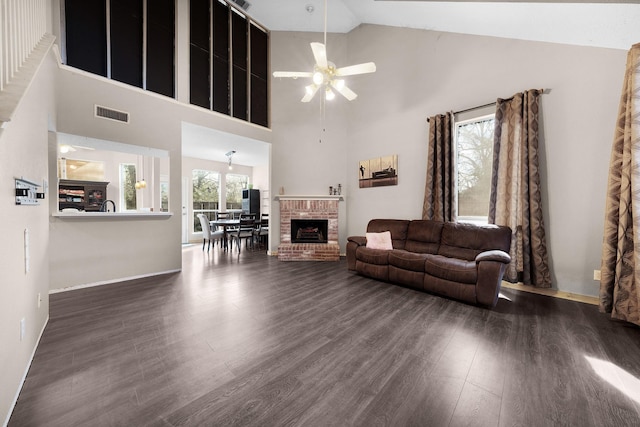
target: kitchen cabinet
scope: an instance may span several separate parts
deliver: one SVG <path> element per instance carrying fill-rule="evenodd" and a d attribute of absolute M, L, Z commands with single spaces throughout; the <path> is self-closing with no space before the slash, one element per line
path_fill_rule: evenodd
<path fill-rule="evenodd" d="M 108 182 L 71 180 L 60 179 L 58 189 L 59 210 L 61 211 L 66 208 L 74 208 L 79 210 L 96 212 L 100 210 L 102 204 L 107 198 L 107 188 Z"/>

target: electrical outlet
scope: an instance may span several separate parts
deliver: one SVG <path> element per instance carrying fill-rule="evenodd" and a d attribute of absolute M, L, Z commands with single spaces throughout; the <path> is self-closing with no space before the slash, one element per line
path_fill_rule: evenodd
<path fill-rule="evenodd" d="M 41 297 L 41 293 L 38 293 L 37 296 L 37 307 L 40 308 L 41 306 L 42 299 Z"/>
<path fill-rule="evenodd" d="M 601 270 L 594 270 L 593 273 L 593 280 L 597 281 L 601 280 Z"/>
<path fill-rule="evenodd" d="M 26 319 L 24 318 L 23 317 L 20 321 L 20 341 L 23 341 L 25 334 L 26 327 L 25 322 L 26 324 Z"/>

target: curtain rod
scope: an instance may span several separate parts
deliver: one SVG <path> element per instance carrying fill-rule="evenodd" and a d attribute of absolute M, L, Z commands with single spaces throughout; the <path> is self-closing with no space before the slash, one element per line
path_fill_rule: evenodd
<path fill-rule="evenodd" d="M 492 105 L 495 105 L 497 101 L 496 101 L 489 103 L 457 111 L 452 112 L 452 114 L 458 114 L 467 112 L 482 108 L 488 107 Z M 549 90 L 542 88 L 544 89 L 539 89 L 540 93 L 541 94 L 550 93 L 550 88 Z M 502 99 L 503 101 L 512 99 L 514 97 L 509 97 L 511 98 Z M 429 122 L 431 118 L 427 117 L 427 122 Z"/>

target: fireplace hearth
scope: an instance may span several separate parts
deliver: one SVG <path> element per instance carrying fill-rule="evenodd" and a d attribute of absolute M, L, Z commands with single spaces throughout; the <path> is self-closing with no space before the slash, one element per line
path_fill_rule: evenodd
<path fill-rule="evenodd" d="M 324 219 L 291 219 L 291 243 L 327 243 L 328 220 Z"/>
<path fill-rule="evenodd" d="M 338 202 L 344 200 L 342 195 L 316 196 L 291 196 L 281 195 L 276 197 L 280 204 L 280 244 L 278 248 L 278 259 L 282 261 L 340 261 L 340 246 L 338 242 Z"/>

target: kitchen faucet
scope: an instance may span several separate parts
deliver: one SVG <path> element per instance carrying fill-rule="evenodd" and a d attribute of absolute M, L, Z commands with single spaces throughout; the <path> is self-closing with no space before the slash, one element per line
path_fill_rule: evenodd
<path fill-rule="evenodd" d="M 114 201 L 112 200 L 107 200 L 103 202 L 100 208 L 100 212 L 116 212 L 116 206 Z M 108 209 L 108 204 L 111 204 L 113 209 L 114 210 L 110 211 Z"/>

